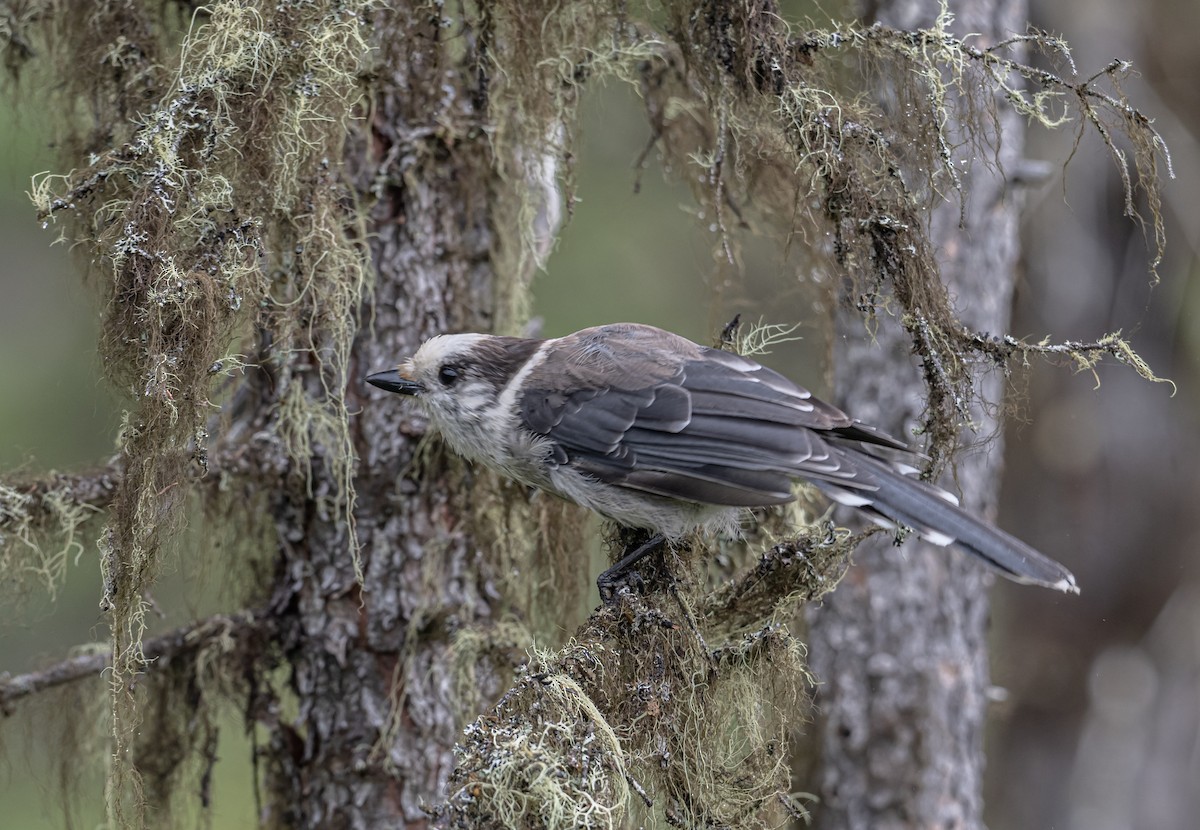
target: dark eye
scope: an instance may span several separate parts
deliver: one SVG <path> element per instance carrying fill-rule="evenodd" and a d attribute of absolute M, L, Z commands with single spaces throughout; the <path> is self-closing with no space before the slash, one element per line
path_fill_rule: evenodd
<path fill-rule="evenodd" d="M 451 386 L 460 377 L 460 371 L 456 366 L 446 365 L 440 368 L 438 374 L 438 378 L 441 383 L 446 386 Z"/>

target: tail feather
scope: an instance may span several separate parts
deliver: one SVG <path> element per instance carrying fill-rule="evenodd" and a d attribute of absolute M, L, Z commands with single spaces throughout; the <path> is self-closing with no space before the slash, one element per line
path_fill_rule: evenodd
<path fill-rule="evenodd" d="M 941 545 L 953 544 L 976 556 L 989 566 L 1014 581 L 1044 586 L 1068 593 L 1079 593 L 1074 576 L 1061 564 L 1045 556 L 1018 539 L 974 517 L 957 506 L 950 494 L 930 484 L 904 475 L 880 459 L 844 448 L 854 467 L 858 467 L 875 486 L 836 493 L 830 484 L 822 487 L 834 500 L 844 503 L 870 501 L 859 508 L 877 513 L 888 520 L 911 528 L 928 541 Z"/>

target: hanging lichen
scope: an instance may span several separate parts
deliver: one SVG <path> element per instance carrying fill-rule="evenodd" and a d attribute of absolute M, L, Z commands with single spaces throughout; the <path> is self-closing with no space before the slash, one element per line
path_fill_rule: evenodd
<path fill-rule="evenodd" d="M 739 234 L 750 224 L 775 228 L 787 244 L 801 239 L 816 259 L 829 258 L 850 286 L 846 293 L 871 325 L 880 310 L 895 316 L 908 332 L 923 366 L 929 393 L 924 427 L 934 468 L 943 464 L 961 425 L 969 421 L 975 363 L 993 364 L 998 352 L 979 348 L 980 337 L 961 325 L 928 246 L 927 216 L 942 199 L 963 199 L 957 167 L 964 158 L 997 159 L 997 107 L 1004 105 L 1049 129 L 1077 121 L 1080 132 L 1091 126 L 1112 154 L 1125 186 L 1127 214 L 1141 221 L 1134 195 L 1143 192 L 1156 265 L 1165 244 L 1157 183 L 1172 172 L 1165 145 L 1150 121 L 1129 104 L 1119 84 L 1129 65 L 1117 61 L 1089 78 L 1077 77 L 1068 47 L 1061 39 L 1033 32 L 990 45 L 953 35 L 947 6 L 930 29 L 907 31 L 880 25 L 793 29 L 773 3 L 704 1 L 664 4 L 653 25 L 635 19 L 629 6 L 621 3 L 534 4 L 507 2 L 486 5 L 497 83 L 492 110 L 497 140 L 518 148 L 529 163 L 549 157 L 570 169 L 579 89 L 607 77 L 636 83 L 645 102 L 652 140 L 669 172 L 690 184 L 702 209 L 698 218 L 712 230 L 718 267 L 737 267 Z M 1036 68 L 1020 59 L 1028 48 L 1042 52 L 1061 72 Z M 527 190 L 526 211 L 536 210 L 538 193 Z M 1023 355 L 1037 352 L 1033 345 L 1019 344 Z M 1117 146 L 1119 136 L 1129 143 L 1131 154 Z"/>
<path fill-rule="evenodd" d="M 71 234 L 84 245 L 105 301 L 101 342 L 102 368 L 132 400 L 119 440 L 121 477 L 101 540 L 104 592 L 101 602 L 111 621 L 114 656 L 111 678 L 115 747 L 110 802 L 116 822 L 137 823 L 143 800 L 131 753 L 140 718 L 136 677 L 141 670 L 147 593 L 161 564 L 163 545 L 178 525 L 191 483 L 206 468 L 206 433 L 222 359 L 254 327 L 268 332 L 279 385 L 278 434 L 295 473 L 304 479 L 316 454 L 332 471 L 339 490 L 320 494 L 330 520 L 344 522 L 351 543 L 354 463 L 344 397 L 349 350 L 368 279 L 363 250 L 346 232 L 354 223 L 352 203 L 339 177 L 347 126 L 361 95 L 364 13 L 372 3 L 296 2 L 221 2 L 180 19 L 169 4 L 96 3 L 83 15 L 70 15 L 47 3 L 42 10 L 53 27 L 44 44 L 75 66 L 68 96 L 94 105 L 75 142 L 93 152 L 89 166 L 36 181 L 33 196 L 45 221 L 68 220 Z"/>

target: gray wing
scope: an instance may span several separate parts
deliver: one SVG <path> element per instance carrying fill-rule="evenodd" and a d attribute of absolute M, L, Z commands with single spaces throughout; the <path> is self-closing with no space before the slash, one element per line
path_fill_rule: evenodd
<path fill-rule="evenodd" d="M 1018 540 L 959 509 L 952 496 L 933 485 L 913 479 L 878 453 L 879 448 L 907 450 L 900 442 L 853 419 L 778 374 L 750 360 L 697 345 L 656 328 L 622 325 L 578 332 L 528 374 L 519 408 L 525 427 L 545 437 L 553 450 L 551 463 L 568 464 L 612 485 L 693 502 L 733 506 L 760 506 L 790 501 L 793 479 L 808 478 L 835 501 L 869 512 L 890 524 L 904 524 L 938 545 L 955 543 L 1012 579 L 1077 592 L 1071 572 Z M 665 353 L 676 359 L 654 360 Z"/>
<path fill-rule="evenodd" d="M 647 360 L 644 337 L 627 352 L 611 331 L 605 333 L 605 355 L 581 362 L 577 352 L 562 349 L 559 364 L 545 363 L 530 372 L 519 407 L 526 427 L 549 440 L 557 463 L 566 463 L 609 484 L 694 502 L 733 506 L 753 506 L 784 503 L 792 498 L 792 481 L 798 477 L 835 482 L 854 488 L 857 472 L 843 453 L 828 446 L 821 433 L 901 447 L 897 442 L 858 424 L 839 410 L 812 397 L 810 393 L 775 372 L 743 357 L 690 344 L 690 359 L 668 365 Z M 661 332 L 674 354 L 686 354 L 668 333 Z"/>

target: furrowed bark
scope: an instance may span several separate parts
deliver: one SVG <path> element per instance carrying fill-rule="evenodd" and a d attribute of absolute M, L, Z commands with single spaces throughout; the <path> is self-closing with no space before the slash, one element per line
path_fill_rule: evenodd
<path fill-rule="evenodd" d="M 966 556 L 912 539 L 895 549 L 889 536 L 880 536 L 857 549 L 854 566 L 833 595 L 809 611 L 811 664 L 822 685 L 818 687 L 820 762 L 818 828 L 982 828 L 983 731 L 989 682 L 986 642 L 989 575 Z M 1004 183 L 1001 171 L 976 160 L 962 177 L 967 199 L 964 226 L 959 226 L 959 203 L 953 198 L 935 211 L 931 231 L 943 274 L 965 325 L 988 333 L 1008 330 L 1017 255 L 1018 194 Z M 892 320 L 883 321 L 873 336 L 866 331 L 860 312 L 843 304 L 836 318 L 834 384 L 841 407 L 893 434 L 910 436 L 923 408 L 923 386 L 908 335 Z M 995 413 L 975 407 L 972 415 L 979 429 L 965 441 L 987 445 L 961 455 L 944 484 L 962 493 L 964 507 L 986 517 L 995 513 L 1002 449 Z M 973 0 L 955 5 L 956 31 L 981 33 L 988 44 L 1026 28 L 1023 0 Z M 929 26 L 938 10 L 936 3 L 908 1 L 873 4 L 881 22 L 902 27 Z M 1023 123 L 1001 105 L 1001 169 L 1015 169 L 1022 147 Z M 977 388 L 983 400 L 1002 400 L 1001 375 L 984 375 Z"/>
<path fill-rule="evenodd" d="M 337 488 L 325 465 L 317 463 L 310 489 L 294 488 L 273 505 L 283 561 L 278 574 L 273 604 L 284 614 L 282 639 L 300 709 L 293 724 L 280 723 L 269 748 L 269 783 L 279 824 L 287 827 L 358 828 L 416 827 L 427 820 L 421 808 L 440 793 L 452 766 L 451 749 L 457 735 L 447 651 L 453 623 L 489 617 L 494 599 L 475 560 L 480 553 L 458 508 L 464 484 L 435 462 L 421 465 L 418 485 L 413 458 L 424 427 L 413 408 L 394 396 L 383 401 L 356 378 L 398 362 L 432 334 L 456 330 L 487 330 L 493 302 L 490 150 L 483 126 L 486 91 L 471 66 L 474 33 L 460 33 L 467 57 L 449 57 L 435 11 L 397 3 L 375 20 L 383 75 L 363 142 L 349 150 L 363 190 L 373 186 L 380 198 L 370 220 L 371 248 L 377 273 L 373 308 L 355 342 L 349 396 L 358 458 L 356 524 L 365 580 L 357 585 L 345 526 L 322 511 L 320 496 Z"/>

